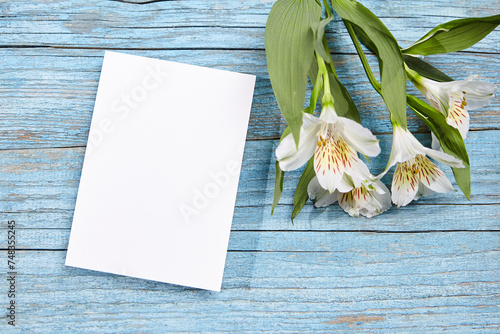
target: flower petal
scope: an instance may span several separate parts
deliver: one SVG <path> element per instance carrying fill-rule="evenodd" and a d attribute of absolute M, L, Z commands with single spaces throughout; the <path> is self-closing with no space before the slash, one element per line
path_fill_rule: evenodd
<path fill-rule="evenodd" d="M 427 155 L 435 160 L 436 160 L 448 166 L 456 168 L 465 168 L 465 167 L 462 161 L 446 153 L 431 149 L 427 148 L 425 148 L 425 155 Z"/>
<path fill-rule="evenodd" d="M 316 174 L 319 182 L 322 187 L 326 189 L 331 193 L 332 193 L 339 187 L 343 184 L 342 180 L 344 171 L 343 168 L 337 169 L 336 168 L 328 169 L 317 167 L 316 170 Z M 342 186 L 342 187 L 345 192 L 346 188 Z"/>
<path fill-rule="evenodd" d="M 356 187 L 351 177 L 346 173 L 344 173 L 341 180 L 340 181 L 336 186 L 336 190 L 339 192 L 343 193 L 351 191 L 352 189 Z"/>
<path fill-rule="evenodd" d="M 314 177 L 310 182 L 308 186 L 308 194 L 310 199 L 315 200 L 314 206 L 319 207 L 325 207 L 334 203 L 337 202 L 338 192 L 336 191 L 332 193 L 322 188 L 318 181 L 317 177 Z"/>
<path fill-rule="evenodd" d="M 405 162 L 401 163 L 398 163 L 393 178 L 391 190 L 392 190 L 392 200 L 398 207 L 405 206 L 411 202 L 414 199 L 418 189 L 418 180 L 416 176 L 412 171 L 412 167 L 409 162 Z"/>
<path fill-rule="evenodd" d="M 358 160 L 354 163 L 352 165 L 346 172 L 351 178 L 354 184 L 354 188 L 360 187 L 363 183 L 374 180 L 373 176 L 366 165 L 362 160 L 356 159 Z"/>
<path fill-rule="evenodd" d="M 456 128 L 460 131 L 461 136 L 465 139 L 467 133 L 469 129 L 469 118 L 470 120 L 469 114 L 465 107 L 464 103 L 466 103 L 462 93 L 456 94 L 458 93 L 452 93 L 451 97 L 451 101 L 450 108 L 446 120 L 448 124 Z"/>
<path fill-rule="evenodd" d="M 338 118 L 338 117 L 335 110 L 333 105 L 331 104 L 326 104 L 322 109 L 319 119 L 324 122 L 326 123 L 330 123 L 332 124 L 337 122 Z"/>
<path fill-rule="evenodd" d="M 452 185 L 443 172 L 433 163 L 426 157 L 421 155 L 416 155 L 415 162 L 417 166 L 418 170 L 417 176 L 420 182 L 426 187 L 436 192 L 445 193 L 453 189 Z"/>
<path fill-rule="evenodd" d="M 422 182 L 419 182 L 418 189 L 417 193 L 414 199 L 415 201 L 419 199 L 420 197 L 432 195 L 434 192 L 430 189 L 425 186 Z"/>
<path fill-rule="evenodd" d="M 357 217 L 359 216 L 359 212 L 357 204 L 353 194 L 353 190 L 345 193 L 339 193 L 338 198 L 339 206 L 352 217 Z"/>
<path fill-rule="evenodd" d="M 497 89 L 496 85 L 492 83 L 484 81 L 473 80 L 476 76 L 470 76 L 465 80 L 461 81 L 459 85 L 457 85 L 455 89 L 459 91 L 464 91 L 467 93 L 465 95 L 467 103 L 469 109 L 475 109 L 483 107 L 489 104 L 495 93 Z"/>
<path fill-rule="evenodd" d="M 317 119 L 314 121 L 308 117 L 303 117 L 303 126 L 300 131 L 300 138 L 298 148 L 297 150 L 292 134 L 287 135 L 279 144 L 276 150 L 276 156 L 280 166 L 283 171 L 289 171 L 297 169 L 306 163 L 314 153 L 317 143 L 317 135 L 321 125 L 321 122 Z"/>
<path fill-rule="evenodd" d="M 440 151 L 441 149 L 441 145 L 439 140 L 435 134 L 431 132 L 432 141 L 431 146 L 432 149 L 435 150 Z"/>
<path fill-rule="evenodd" d="M 377 190 L 378 191 L 372 191 L 371 194 L 374 198 L 380 205 L 380 213 L 387 211 L 392 205 L 391 202 L 391 195 L 389 190 L 380 180 L 376 181 L 374 185 Z M 377 189 L 380 189 L 385 192 L 382 193 Z"/>
<path fill-rule="evenodd" d="M 358 217 L 360 214 L 369 218 L 370 218 L 383 212 L 390 208 L 391 204 L 391 198 L 388 189 L 379 181 L 381 183 L 376 186 L 380 188 L 385 188 L 386 192 L 382 190 L 383 194 L 380 194 L 375 191 L 371 191 L 363 185 L 363 186 L 356 188 L 349 192 L 345 193 L 339 193 L 339 204 L 350 216 Z"/>
<path fill-rule="evenodd" d="M 391 206 L 391 200 L 390 195 L 371 194 L 370 200 L 365 205 L 360 208 L 359 213 L 367 218 L 371 218 L 384 212 L 388 210 Z M 383 203 L 379 201 L 384 199 L 388 200 Z M 380 198 L 375 197 L 379 196 Z"/>
<path fill-rule="evenodd" d="M 384 176 L 391 167 L 397 163 L 401 163 L 409 160 L 413 158 L 418 154 L 425 154 L 425 148 L 408 130 L 396 125 L 393 131 L 393 139 L 391 152 L 386 170 L 380 175 Z"/>
<path fill-rule="evenodd" d="M 344 172 L 358 161 L 356 152 L 339 136 L 337 136 L 329 128 L 327 138 L 322 138 L 323 142 L 318 146 L 314 155 L 314 168 L 320 184 L 323 188 L 329 190 L 331 193 L 341 186 L 343 192 L 352 189 L 352 186 L 347 185 L 342 181 Z"/>
<path fill-rule="evenodd" d="M 372 191 L 377 192 L 377 193 L 382 195 L 383 194 L 390 193 L 386 186 L 382 183 L 378 177 L 374 177 L 371 181 L 364 184 L 366 188 L 370 191 Z"/>
<path fill-rule="evenodd" d="M 345 141 L 357 151 L 365 155 L 370 156 L 376 156 L 380 153 L 381 149 L 380 150 L 379 142 L 369 129 L 365 128 L 360 124 L 350 119 L 343 117 L 338 117 L 338 121 L 336 125 L 341 135 Z"/>
<path fill-rule="evenodd" d="M 322 123 L 320 119 L 308 113 L 304 113 L 302 118 L 303 122 L 302 127 L 305 129 L 307 129 L 312 126 L 318 125 Z"/>
<path fill-rule="evenodd" d="M 429 102 L 429 104 L 445 115 L 449 107 L 448 104 L 449 94 L 452 87 L 455 82 L 451 83 L 445 82 L 439 82 L 426 78 L 422 76 L 417 76 L 419 77 L 414 77 L 416 87 L 424 94 Z"/>
<path fill-rule="evenodd" d="M 468 112 L 465 108 L 461 110 L 452 106 L 450 109 L 446 122 L 450 125 L 458 129 L 463 139 L 465 139 L 469 130 L 470 117 Z"/>

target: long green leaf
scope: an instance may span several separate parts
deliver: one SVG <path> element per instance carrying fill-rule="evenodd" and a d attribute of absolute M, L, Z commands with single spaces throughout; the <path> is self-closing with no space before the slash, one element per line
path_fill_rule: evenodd
<path fill-rule="evenodd" d="M 458 19 L 439 25 L 430 31 L 420 39 L 409 47 L 402 50 L 403 54 L 418 55 L 424 56 L 441 53 L 446 53 L 458 51 L 468 48 L 480 41 L 492 31 L 500 24 L 500 15 L 494 15 L 494 16 L 474 18 Z"/>
<path fill-rule="evenodd" d="M 433 80 L 441 82 L 453 81 L 453 79 L 433 66 L 422 60 L 416 57 L 409 55 L 403 54 L 404 61 L 409 68 L 415 71 L 421 75 Z M 354 26 L 356 35 L 362 44 L 375 54 L 377 54 L 377 50 L 375 46 L 372 42 L 362 30 Z"/>
<path fill-rule="evenodd" d="M 369 41 L 370 46 L 376 48 L 376 53 L 379 59 L 381 78 L 381 94 L 391 114 L 391 121 L 403 127 L 406 127 L 406 81 L 403 58 L 397 42 L 390 32 L 380 20 L 368 9 L 358 2 L 350 0 L 332 0 L 332 6 L 339 16 L 348 22 L 355 26 L 355 30 L 361 30 Z"/>
<path fill-rule="evenodd" d="M 462 136 L 458 130 L 447 123 L 445 116 L 438 111 L 421 100 L 411 95 L 407 95 L 407 103 L 439 139 L 444 152 L 449 154 L 463 161 L 465 168 L 452 168 L 456 182 L 468 200 L 470 198 L 471 191 L 470 182 L 470 165 L 468 156 Z"/>
<path fill-rule="evenodd" d="M 265 35 L 265 46 L 270 80 L 280 109 L 292 132 L 296 145 L 298 145 L 307 83 L 307 75 L 314 58 L 314 40 L 311 26 L 320 21 L 322 7 L 316 0 L 279 0 L 273 5 L 267 21 Z"/>
<path fill-rule="evenodd" d="M 376 54 L 378 53 L 377 49 L 375 45 L 363 30 L 356 26 L 354 26 L 355 33 L 362 44 L 372 52 Z"/>
<path fill-rule="evenodd" d="M 409 68 L 415 71 L 420 75 L 439 82 L 446 82 L 453 81 L 453 79 L 433 66 L 422 60 L 418 58 L 408 55 L 404 55 L 404 59 Z"/>
<path fill-rule="evenodd" d="M 314 157 L 312 157 L 307 164 L 301 177 L 299 180 L 294 196 L 294 206 L 291 219 L 293 223 L 293 220 L 300 212 L 309 198 L 307 190 L 309 183 L 313 178 L 316 175 L 314 169 Z"/>
<path fill-rule="evenodd" d="M 274 196 L 271 211 L 271 215 L 273 215 L 275 209 L 280 199 L 282 194 L 283 188 L 284 171 L 280 169 L 279 162 L 280 161 L 276 161 L 275 164 L 275 181 Z"/>

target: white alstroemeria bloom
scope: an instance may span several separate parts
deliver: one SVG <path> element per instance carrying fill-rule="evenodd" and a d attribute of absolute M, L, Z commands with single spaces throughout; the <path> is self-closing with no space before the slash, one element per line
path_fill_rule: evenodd
<path fill-rule="evenodd" d="M 294 170 L 302 166 L 314 155 L 314 167 L 318 180 L 322 187 L 332 193 L 337 189 L 342 192 L 350 191 L 354 187 L 351 183 L 346 181 L 344 175 L 350 175 L 357 187 L 370 174 L 367 167 L 358 157 L 357 152 L 370 156 L 376 156 L 381 152 L 378 141 L 371 131 L 354 121 L 337 115 L 332 103 L 325 103 L 319 118 L 306 113 L 303 116 L 303 124 L 301 128 L 298 150 L 291 134 L 287 135 L 281 142 L 275 151 L 280 167 L 283 171 Z"/>
<path fill-rule="evenodd" d="M 416 86 L 426 97 L 430 104 L 445 116 L 448 124 L 458 129 L 465 140 L 469 127 L 470 119 L 468 110 L 478 109 L 489 104 L 497 89 L 496 85 L 489 82 L 475 80 L 478 76 L 471 76 L 464 80 L 447 82 L 439 82 L 417 75 L 413 74 L 412 79 Z M 437 150 L 439 146 L 439 140 L 433 135 L 433 142 L 432 147 Z"/>
<path fill-rule="evenodd" d="M 361 184 L 361 186 L 353 188 L 350 192 L 343 193 L 336 191 L 332 193 L 322 188 L 316 176 L 311 181 L 308 186 L 308 191 L 309 197 L 315 201 L 315 207 L 325 207 L 338 201 L 339 205 L 352 217 L 358 217 L 362 215 L 370 218 L 388 210 L 391 206 L 391 200 L 390 193 L 386 186 L 379 180 L 373 179 L 367 182 Z"/>
<path fill-rule="evenodd" d="M 462 161 L 446 153 L 424 147 L 409 131 L 398 126 L 394 126 L 393 141 L 391 153 L 387 169 L 383 174 L 391 167 L 397 163 L 392 182 L 392 200 L 398 207 L 405 206 L 415 199 L 417 199 L 421 196 L 428 193 L 428 189 L 436 192 L 443 193 L 453 190 L 451 183 L 440 169 L 426 157 L 426 155 L 451 167 L 464 168 Z"/>

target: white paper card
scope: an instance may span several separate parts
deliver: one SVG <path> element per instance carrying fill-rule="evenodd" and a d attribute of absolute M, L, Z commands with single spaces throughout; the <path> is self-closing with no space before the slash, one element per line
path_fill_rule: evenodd
<path fill-rule="evenodd" d="M 246 136 L 255 82 L 255 76 L 106 51 L 103 63 L 78 194 L 66 260 L 66 265 L 216 291 L 220 291 Z"/>

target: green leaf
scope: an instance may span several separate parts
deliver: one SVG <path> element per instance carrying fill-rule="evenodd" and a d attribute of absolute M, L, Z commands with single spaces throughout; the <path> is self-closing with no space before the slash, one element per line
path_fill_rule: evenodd
<path fill-rule="evenodd" d="M 314 166 L 314 157 L 312 157 L 307 164 L 301 177 L 299 180 L 294 196 L 294 206 L 291 219 L 293 223 L 293 220 L 300 212 L 309 198 L 307 190 L 309 183 L 315 175 Z"/>
<path fill-rule="evenodd" d="M 279 0 L 273 5 L 267 21 L 265 33 L 265 46 L 270 79 L 276 98 L 277 102 L 284 117 L 291 129 L 296 145 L 298 145 L 307 83 L 307 75 L 314 58 L 314 40 L 311 25 L 320 21 L 322 7 L 316 0 Z"/>
<path fill-rule="evenodd" d="M 406 128 L 406 80 L 403 57 L 397 42 L 390 32 L 380 20 L 370 11 L 359 2 L 348 0 L 336 0 L 332 2 L 332 7 L 342 19 L 352 24 L 357 31 L 362 31 L 370 47 L 376 48 L 376 53 L 379 59 L 380 70 L 381 74 L 381 94 L 391 114 L 391 121 L 394 123 Z"/>
<path fill-rule="evenodd" d="M 339 79 L 336 73 L 328 72 L 329 75 L 331 92 L 334 98 L 334 106 L 336 111 L 338 115 L 344 117 L 349 118 L 361 124 L 361 119 L 357 108 L 348 91 Z"/>
<path fill-rule="evenodd" d="M 325 35 L 324 31 L 327 24 L 332 21 L 334 17 L 333 15 L 329 15 L 324 19 L 319 22 L 315 22 L 312 24 L 312 28 L 314 36 L 314 45 L 315 49 L 319 56 L 323 58 L 326 63 L 333 63 L 328 49 L 328 45 L 325 46 L 323 42 Z"/>
<path fill-rule="evenodd" d="M 274 210 L 278 203 L 280 199 L 282 194 L 283 188 L 284 171 L 282 171 L 279 165 L 279 161 L 275 161 L 275 172 L 276 172 L 275 176 L 275 180 L 274 197 L 271 211 L 271 215 L 273 215 Z"/>
<path fill-rule="evenodd" d="M 453 81 L 453 79 L 433 66 L 422 60 L 416 57 L 409 55 L 403 54 L 404 61 L 409 68 L 415 71 L 421 75 L 433 80 L 441 82 Z M 354 27 L 356 35 L 361 42 L 366 47 L 371 51 L 376 54 L 376 47 L 366 35 L 363 31 L 358 28 Z"/>
<path fill-rule="evenodd" d="M 458 19 L 439 25 L 430 31 L 420 39 L 409 47 L 402 50 L 403 54 L 420 55 L 424 56 L 441 53 L 446 53 L 458 51 L 468 48 L 481 40 L 497 27 L 500 23 L 500 15 L 494 15 L 494 16 L 474 18 Z"/>
<path fill-rule="evenodd" d="M 409 68 L 415 71 L 420 75 L 439 82 L 446 82 L 453 81 L 453 79 L 433 66 L 422 60 L 418 58 L 408 55 L 403 55 L 405 62 Z"/>
<path fill-rule="evenodd" d="M 361 122 L 359 112 L 347 89 L 346 88 L 339 79 L 336 73 L 332 62 L 332 64 L 327 65 L 328 75 L 329 75 L 330 87 L 331 93 L 334 99 L 334 106 L 337 113 L 340 116 L 349 118 L 359 123 Z M 312 83 L 317 80 L 318 67 L 316 63 L 313 63 L 309 72 L 309 76 Z M 314 110 L 311 103 L 311 107 L 313 111 Z M 316 86 L 313 88 L 316 89 Z"/>
<path fill-rule="evenodd" d="M 426 124 L 437 137 L 439 139 L 444 152 L 449 154 L 463 161 L 465 168 L 452 168 L 456 182 L 468 200 L 470 198 L 471 191 L 470 184 L 471 180 L 470 175 L 470 164 L 464 141 L 459 131 L 447 123 L 445 116 L 438 111 L 421 100 L 411 95 L 407 95 L 407 100 L 408 104 L 415 112 Z"/>
<path fill-rule="evenodd" d="M 356 26 L 352 27 L 354 28 L 355 33 L 360 41 L 367 49 L 376 54 L 377 54 L 377 49 L 375 45 L 370 39 L 364 31 Z"/>

